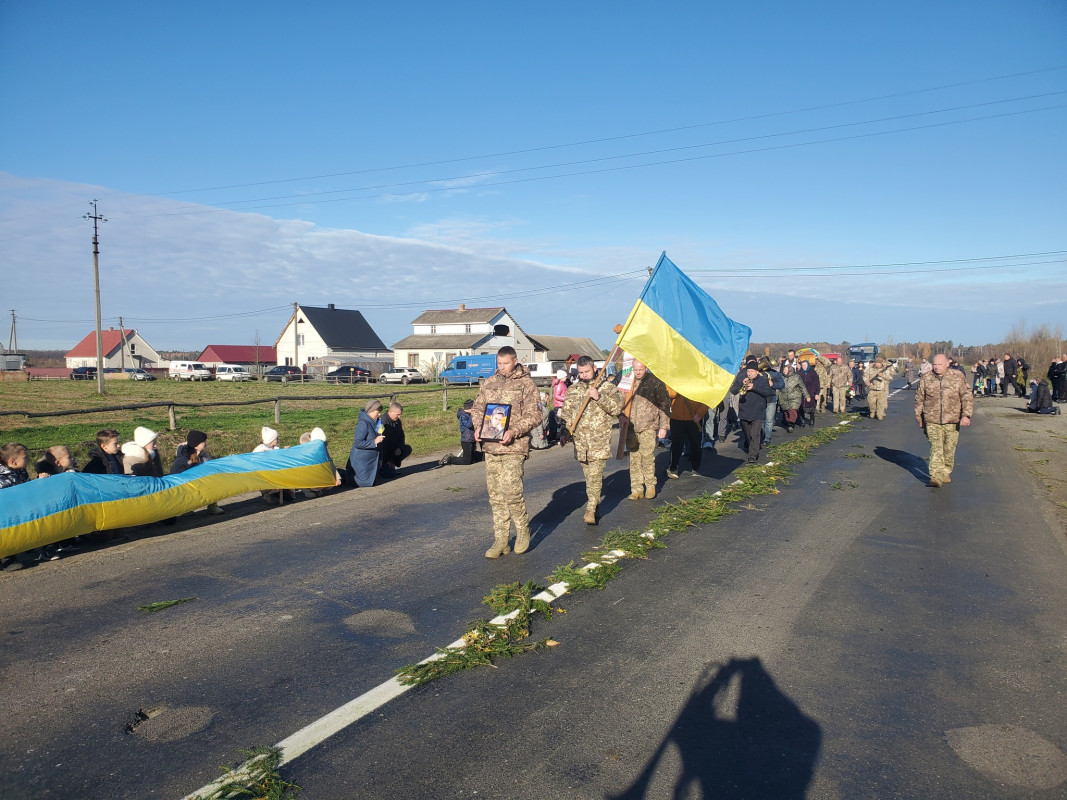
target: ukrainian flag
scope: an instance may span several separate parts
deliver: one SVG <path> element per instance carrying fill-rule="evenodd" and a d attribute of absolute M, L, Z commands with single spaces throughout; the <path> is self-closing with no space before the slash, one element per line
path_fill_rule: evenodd
<path fill-rule="evenodd" d="M 231 496 L 255 490 L 318 488 L 335 485 L 334 469 L 324 442 L 315 441 L 304 445 L 259 453 L 242 454 L 213 459 L 179 474 L 162 478 L 64 473 L 0 490 L 0 556 L 11 555 L 85 533 L 146 524 L 176 516 Z"/>
<path fill-rule="evenodd" d="M 679 394 L 713 408 L 726 394 L 746 354 L 752 329 L 727 317 L 710 296 L 668 259 L 664 251 L 619 336 L 616 346 L 630 353 Z"/>

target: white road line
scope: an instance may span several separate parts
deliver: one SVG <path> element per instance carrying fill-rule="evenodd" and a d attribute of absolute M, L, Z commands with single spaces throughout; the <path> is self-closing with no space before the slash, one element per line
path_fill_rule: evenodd
<path fill-rule="evenodd" d="M 313 722 L 275 745 L 281 752 L 280 765 L 287 764 L 333 735 L 356 722 L 411 689 L 413 685 L 402 685 L 397 677 L 393 677 Z M 250 775 L 249 768 L 264 756 L 256 756 L 231 772 L 186 796 L 181 800 L 199 800 L 215 791 L 228 781 Z M 548 587 L 533 598 L 550 603 L 568 593 L 569 587 L 566 582 L 559 582 Z M 616 549 L 603 555 L 600 563 L 592 562 L 581 568 L 584 573 L 614 562 L 628 554 L 624 551 Z M 506 614 L 495 617 L 490 623 L 504 628 L 508 621 L 518 615 L 519 608 Z M 456 650 L 466 648 L 467 642 L 461 638 L 448 645 L 446 649 Z M 418 663 L 428 663 L 445 657 L 438 651 Z M 651 539 L 657 537 L 653 531 L 646 531 L 640 536 Z"/>

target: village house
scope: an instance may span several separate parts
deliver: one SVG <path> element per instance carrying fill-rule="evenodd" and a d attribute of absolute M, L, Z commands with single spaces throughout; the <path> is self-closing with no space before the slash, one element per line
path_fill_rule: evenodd
<path fill-rule="evenodd" d="M 533 360 L 535 355 L 535 345 L 531 337 L 524 333 L 504 307 L 480 308 L 467 308 L 463 303 L 456 309 L 425 311 L 412 321 L 413 333 L 394 344 L 394 366 L 415 368 L 432 378 L 456 356 L 478 354 L 492 354 L 505 345 L 514 347 L 521 362 Z"/>
<path fill-rule="evenodd" d="M 277 355 L 275 347 L 267 345 L 208 345 L 196 360 L 211 368 L 216 368 L 221 364 L 238 365 L 253 367 L 265 365 L 274 366 L 277 362 Z"/>
<path fill-rule="evenodd" d="M 357 310 L 337 309 L 333 303 L 324 308 L 298 305 L 275 344 L 277 364 L 305 368 L 309 361 L 363 362 L 391 361 L 392 353 Z"/>
<path fill-rule="evenodd" d="M 150 369 L 159 365 L 160 355 L 133 329 L 117 330 L 112 327 L 102 332 L 103 368 L 130 368 Z M 92 331 L 71 350 L 64 355 L 67 368 L 89 366 L 97 366 L 96 332 Z"/>
<path fill-rule="evenodd" d="M 603 361 L 605 356 L 602 350 L 592 339 L 585 337 L 570 337 L 535 334 L 530 336 L 535 345 L 535 361 L 564 361 L 571 355 L 588 356 L 596 361 Z"/>

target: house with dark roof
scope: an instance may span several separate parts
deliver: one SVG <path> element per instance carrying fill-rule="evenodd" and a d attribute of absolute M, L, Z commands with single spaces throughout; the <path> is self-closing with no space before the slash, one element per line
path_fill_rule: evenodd
<path fill-rule="evenodd" d="M 103 368 L 155 368 L 161 361 L 159 354 L 133 329 L 116 330 L 112 327 L 102 332 Z M 92 331 L 71 350 L 65 354 L 66 367 L 97 366 L 96 332 Z"/>
<path fill-rule="evenodd" d="M 254 345 L 209 345 L 196 360 L 211 368 L 224 364 L 251 366 L 267 364 L 273 365 L 277 364 L 277 355 L 275 347 L 267 345 Z"/>
<path fill-rule="evenodd" d="M 605 356 L 602 350 L 592 339 L 585 337 L 571 337 L 534 334 L 531 338 L 535 345 L 536 354 L 535 361 L 565 361 L 570 355 L 588 356 L 597 361 L 605 360 Z"/>
<path fill-rule="evenodd" d="M 391 359 L 392 353 L 373 330 L 358 310 L 337 309 L 333 303 L 324 308 L 298 305 L 275 344 L 277 364 L 282 365 L 294 365 L 304 368 L 309 361 L 327 358 L 340 358 L 354 361 Z"/>
<path fill-rule="evenodd" d="M 456 356 L 478 354 L 492 354 L 505 345 L 514 347 L 521 362 L 533 360 L 535 349 L 533 341 L 518 325 L 504 307 L 470 308 L 461 303 L 457 309 L 433 310 L 425 311 L 412 321 L 413 333 L 394 344 L 394 366 L 404 366 L 418 369 L 428 375 L 435 375 Z"/>

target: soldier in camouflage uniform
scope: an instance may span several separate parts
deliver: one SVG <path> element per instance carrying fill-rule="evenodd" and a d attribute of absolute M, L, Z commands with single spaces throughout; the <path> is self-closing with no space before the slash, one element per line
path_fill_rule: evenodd
<path fill-rule="evenodd" d="M 924 429 L 930 444 L 929 471 L 930 475 L 929 486 L 936 488 L 951 482 L 950 474 L 954 466 L 954 455 L 959 435 L 959 428 L 969 426 L 974 408 L 974 398 L 963 373 L 959 370 L 949 369 L 949 359 L 941 353 L 934 357 L 931 370 L 921 374 L 916 390 L 915 399 L 915 415 L 919 426 Z"/>
<path fill-rule="evenodd" d="M 510 552 L 509 539 L 512 521 L 516 528 L 515 553 L 523 553 L 528 549 L 530 541 L 529 518 L 523 494 L 524 463 L 529 453 L 529 433 L 542 419 L 537 388 L 526 369 L 519 364 L 514 348 L 506 345 L 497 352 L 497 372 L 483 383 L 471 410 L 471 420 L 474 426 L 475 439 L 479 441 L 487 404 L 509 404 L 511 408 L 508 426 L 500 441 L 484 441 L 482 448 L 485 454 L 487 486 L 494 526 L 494 543 L 485 554 L 487 558 L 496 558 Z"/>
<path fill-rule="evenodd" d="M 634 390 L 640 392 L 627 401 L 629 408 L 629 426 L 627 432 L 627 446 L 631 487 L 630 500 L 651 499 L 656 496 L 655 451 L 657 440 L 665 438 L 670 419 L 663 409 L 669 407 L 669 399 L 666 388 L 658 378 L 648 373 L 646 365 L 635 359 L 633 363 Z"/>
<path fill-rule="evenodd" d="M 830 385 L 830 380 L 831 362 L 825 356 L 819 355 L 815 359 L 814 369 L 819 379 L 819 393 L 817 398 L 816 411 L 823 414 L 827 409 L 827 392 Z"/>
<path fill-rule="evenodd" d="M 568 388 L 560 415 L 567 425 L 574 442 L 576 459 L 581 463 L 586 482 L 587 502 L 584 520 L 587 524 L 596 525 L 598 520 L 597 509 L 600 502 L 604 467 L 611 454 L 611 432 L 617 416 L 622 411 L 623 399 L 614 383 L 609 381 L 597 386 L 594 362 L 589 356 L 583 356 L 577 361 L 578 381 Z M 578 417 L 584 403 L 585 409 Z"/>
<path fill-rule="evenodd" d="M 845 413 L 847 404 L 847 394 L 852 382 L 852 370 L 843 359 L 838 361 L 830 368 L 830 384 L 832 389 L 834 413 Z"/>
<path fill-rule="evenodd" d="M 880 356 L 875 358 L 873 364 L 865 370 L 864 379 L 869 388 L 868 393 L 868 402 L 871 419 L 884 420 L 887 410 L 890 382 L 896 371 L 893 363 L 885 363 Z"/>

